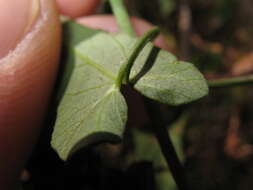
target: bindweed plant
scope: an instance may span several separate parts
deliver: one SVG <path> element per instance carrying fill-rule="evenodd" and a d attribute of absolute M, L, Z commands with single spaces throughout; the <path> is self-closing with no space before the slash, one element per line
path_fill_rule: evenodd
<path fill-rule="evenodd" d="M 77 151 L 85 147 L 103 142 L 114 143 L 121 142 L 128 116 L 128 110 L 126 102 L 121 90 L 123 85 L 127 85 L 153 101 L 146 101 L 147 109 L 151 116 L 152 124 L 162 151 L 170 168 L 179 189 L 187 189 L 187 181 L 185 178 L 183 169 L 176 154 L 170 138 L 161 120 L 154 101 L 175 106 L 192 102 L 201 98 L 208 94 L 208 85 L 204 77 L 192 63 L 184 62 L 179 60 L 172 54 L 153 45 L 151 41 L 155 39 L 159 33 L 159 28 L 153 28 L 141 37 L 137 38 L 134 33 L 125 8 L 121 0 L 109 0 L 121 31 L 115 35 L 98 30 L 89 29 L 72 21 L 66 21 L 63 25 L 64 37 L 65 67 L 59 93 L 59 103 L 57 111 L 57 116 L 51 142 L 52 146 L 63 160 L 67 160 Z"/>

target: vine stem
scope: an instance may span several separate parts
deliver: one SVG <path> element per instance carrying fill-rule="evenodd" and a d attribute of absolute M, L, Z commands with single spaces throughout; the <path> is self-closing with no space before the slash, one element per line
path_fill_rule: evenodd
<path fill-rule="evenodd" d="M 129 82 L 130 72 L 133 65 L 136 59 L 140 53 L 146 45 L 146 44 L 154 39 L 159 35 L 160 31 L 158 27 L 154 27 L 154 28 L 147 32 L 137 41 L 135 46 L 131 52 L 129 58 L 126 63 L 121 66 L 118 76 L 116 80 L 116 87 L 119 88 L 120 88 L 122 84 L 124 79 L 126 79 L 126 83 L 128 84 Z"/>
<path fill-rule="evenodd" d="M 224 87 L 240 85 L 248 84 L 252 84 L 253 82 L 253 75 L 248 75 L 246 76 L 236 77 L 220 79 L 213 80 L 209 80 L 208 83 L 209 87 Z"/>
<path fill-rule="evenodd" d="M 132 26 L 128 13 L 123 3 L 123 0 L 110 0 L 110 4 L 112 8 L 115 18 L 116 16 L 117 23 L 119 26 L 121 31 L 126 33 L 131 36 L 135 36 L 135 33 Z"/>
<path fill-rule="evenodd" d="M 162 115 L 159 105 L 157 105 L 157 103 L 152 100 L 145 98 L 144 99 L 145 107 L 147 111 L 148 115 L 151 120 L 151 122 L 152 128 L 155 134 L 161 149 L 172 175 L 179 190 L 187 190 L 188 188 L 188 184 L 186 174 L 184 168 L 180 162 L 179 158 L 173 145 L 173 144 L 166 127 L 166 123 Z"/>
<path fill-rule="evenodd" d="M 177 185 L 179 190 L 188 190 L 187 180 L 185 174 L 184 169 L 180 162 L 170 137 L 166 129 L 166 124 L 163 120 L 161 112 L 158 105 L 152 101 L 145 98 L 145 105 L 152 123 L 153 129 L 159 143 L 162 152 L 164 156 L 171 171 L 173 177 Z M 156 28 L 145 34 L 137 43 L 134 49 L 130 55 L 130 59 L 120 68 L 120 72 L 117 78 L 116 82 L 116 86 L 120 87 L 125 76 L 127 81 L 129 80 L 129 75 L 134 62 L 140 52 L 147 43 L 153 39 L 159 34 L 159 30 Z M 117 22 L 120 27 L 121 31 L 126 33 L 131 36 L 135 36 L 128 14 L 125 8 L 122 0 L 109 0 L 114 14 L 117 20 Z"/>

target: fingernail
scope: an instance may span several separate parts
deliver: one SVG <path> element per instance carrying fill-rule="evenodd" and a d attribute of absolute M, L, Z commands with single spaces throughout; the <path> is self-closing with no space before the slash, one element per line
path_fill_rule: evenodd
<path fill-rule="evenodd" d="M 0 0 L 0 58 L 4 57 L 5 56 L 12 50 L 13 50 L 22 39 L 30 30 L 35 22 L 39 14 L 40 10 L 40 6 L 39 0 L 4 0 Z"/>

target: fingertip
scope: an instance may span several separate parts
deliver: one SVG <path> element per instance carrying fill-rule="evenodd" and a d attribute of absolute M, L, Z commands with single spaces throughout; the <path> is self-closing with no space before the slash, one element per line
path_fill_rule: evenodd
<path fill-rule="evenodd" d="M 86 17 L 78 18 L 77 21 L 78 22 L 81 24 L 94 29 L 98 29 L 106 31 L 112 33 L 118 32 L 119 30 L 115 17 L 111 15 L 93 15 Z M 131 20 L 132 23 L 137 36 L 141 36 L 142 35 L 149 30 L 155 26 L 142 19 L 134 17 L 132 17 Z M 166 42 L 165 38 L 163 35 L 159 35 L 154 42 L 155 45 L 161 48 L 167 50 L 171 50 Z"/>
<path fill-rule="evenodd" d="M 38 136 L 47 108 L 57 72 L 58 62 L 60 47 L 60 38 L 61 30 L 58 13 L 53 0 L 38 0 L 41 6 L 40 13 L 33 26 L 29 32 L 21 38 L 21 40 L 13 50 L 7 55 L 0 59 L 0 189 L 11 189 L 15 185 L 26 160 Z M 31 0 L 27 0 L 29 1 L 31 6 Z"/>
<path fill-rule="evenodd" d="M 87 15 L 89 15 L 95 12 L 99 5 L 101 1 L 101 0 L 63 0 L 56 0 L 59 9 L 61 13 L 62 14 L 68 16 L 72 18 L 75 18 Z"/>
<path fill-rule="evenodd" d="M 39 6 L 39 1 L 37 0 L 32 1 L 32 3 L 28 0 L 22 0 L 24 1 L 16 0 L 8 1 L 4 0 L 0 0 L 0 54 L 0 58 L 3 57 L 16 47 L 16 46 L 23 37 L 30 29 L 33 25 L 39 14 L 40 7 Z M 15 16 L 12 14 L 15 13 Z"/>
<path fill-rule="evenodd" d="M 76 21 L 81 24 L 90 28 L 102 30 L 107 31 L 105 32 L 115 33 L 119 31 L 118 27 L 116 23 L 116 21 L 114 17 L 110 15 L 91 15 L 93 16 L 82 17 L 77 19 Z"/>

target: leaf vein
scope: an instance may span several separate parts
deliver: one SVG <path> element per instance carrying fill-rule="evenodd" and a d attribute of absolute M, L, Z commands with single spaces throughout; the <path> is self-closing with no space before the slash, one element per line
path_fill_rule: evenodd
<path fill-rule="evenodd" d="M 104 68 L 99 65 L 95 63 L 87 57 L 83 55 L 76 49 L 75 48 L 75 52 L 77 55 L 83 62 L 84 63 L 94 68 L 102 74 L 108 78 L 112 79 L 114 82 L 116 79 L 116 77 L 110 72 Z"/>
<path fill-rule="evenodd" d="M 155 86 L 144 84 L 141 85 L 144 86 L 155 89 L 159 91 L 161 91 L 161 89 L 160 89 Z M 191 97 L 184 94 L 178 91 L 175 93 L 177 93 L 185 97 L 189 100 L 191 100 Z M 169 91 L 171 90 L 167 89 L 165 90 Z"/>
<path fill-rule="evenodd" d="M 79 95 L 87 92 L 101 88 L 102 88 L 108 85 L 112 85 L 112 83 L 105 83 L 105 84 L 90 88 L 84 89 L 80 91 L 71 93 L 72 92 L 67 92 L 64 94 L 71 96 Z"/>
<path fill-rule="evenodd" d="M 173 73 L 168 74 L 170 75 L 167 75 L 163 76 L 165 75 L 160 75 L 150 74 L 150 75 L 145 77 L 145 75 L 142 79 L 157 78 L 162 78 L 160 79 L 166 78 L 170 78 L 174 76 L 176 74 L 180 72 L 184 72 L 189 70 L 193 67 L 192 66 L 188 66 L 188 67 L 181 70 L 177 71 Z"/>

